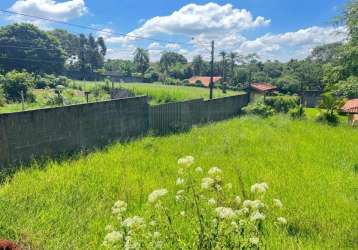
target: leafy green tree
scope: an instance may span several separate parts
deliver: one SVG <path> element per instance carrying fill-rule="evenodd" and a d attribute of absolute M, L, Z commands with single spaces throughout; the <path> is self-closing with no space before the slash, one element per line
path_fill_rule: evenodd
<path fill-rule="evenodd" d="M 112 60 L 114 59 L 109 59 L 104 63 L 104 67 L 106 71 L 113 71 L 118 73 L 123 76 L 132 76 L 132 73 L 134 73 L 136 69 L 136 66 L 132 61 L 128 60 L 122 60 L 118 59 Z"/>
<path fill-rule="evenodd" d="M 358 98 L 358 77 L 356 76 L 352 76 L 347 79 L 348 80 L 342 81 L 340 81 L 337 85 L 337 89 L 334 91 L 337 95 L 348 98 Z"/>
<path fill-rule="evenodd" d="M 134 57 L 134 62 L 136 66 L 137 71 L 141 73 L 143 79 L 144 79 L 144 75 L 146 71 L 149 67 L 149 56 L 148 51 L 142 48 L 137 48 Z"/>
<path fill-rule="evenodd" d="M 160 62 L 159 62 L 162 72 L 167 74 L 169 71 L 170 67 L 171 67 L 177 64 L 187 64 L 188 62 L 186 58 L 182 55 L 178 53 L 174 52 L 165 52 L 161 55 Z"/>
<path fill-rule="evenodd" d="M 32 24 L 14 24 L 0 28 L 0 44 L 1 48 L 0 53 L 0 68 L 2 68 L 6 71 L 15 70 L 22 70 L 24 69 L 30 72 L 43 73 L 62 73 L 64 69 L 65 57 L 65 52 L 61 47 L 58 39 L 46 32 L 42 31 Z"/>
<path fill-rule="evenodd" d="M 193 70 L 193 74 L 197 76 L 201 76 L 206 75 L 207 70 L 207 66 L 205 61 L 203 59 L 201 55 L 198 55 L 193 58 L 192 66 Z"/>
<path fill-rule="evenodd" d="M 234 52 L 230 52 L 232 53 L 229 53 L 230 67 L 230 71 L 231 85 L 234 85 L 235 74 L 234 70 L 236 65 L 236 63 L 239 57 L 238 53 Z"/>
<path fill-rule="evenodd" d="M 2 86 L 5 97 L 8 101 L 12 101 L 19 102 L 22 100 L 22 94 L 25 100 L 29 101 L 33 101 L 34 96 L 31 94 L 31 90 L 34 85 L 34 79 L 33 75 L 25 71 L 20 72 L 16 71 L 11 71 L 7 73 L 6 73 L 5 77 L 1 77 L 0 80 L 0 86 Z"/>
<path fill-rule="evenodd" d="M 221 68 L 222 74 L 221 74 L 223 78 L 223 81 L 225 84 L 226 80 L 227 60 L 227 53 L 225 51 L 221 51 L 220 53 L 221 59 Z"/>
<path fill-rule="evenodd" d="M 339 54 L 342 48 L 342 42 L 339 42 L 335 43 L 327 44 L 315 47 L 312 51 L 309 57 L 309 59 L 322 63 L 336 63 L 339 58 Z"/>
<path fill-rule="evenodd" d="M 53 36 L 57 38 L 61 46 L 66 53 L 66 58 L 71 58 L 69 57 L 78 55 L 80 47 L 79 37 L 65 30 L 60 29 L 57 29 L 53 30 L 48 32 L 48 33 Z"/>

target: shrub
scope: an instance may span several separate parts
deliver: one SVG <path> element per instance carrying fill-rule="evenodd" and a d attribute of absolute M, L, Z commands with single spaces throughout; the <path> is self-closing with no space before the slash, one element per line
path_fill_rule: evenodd
<path fill-rule="evenodd" d="M 194 85 L 197 87 L 204 87 L 204 84 L 199 80 L 197 80 Z"/>
<path fill-rule="evenodd" d="M 0 85 L 0 107 L 3 107 L 5 105 L 6 101 L 2 87 Z"/>
<path fill-rule="evenodd" d="M 243 109 L 245 113 L 259 116 L 266 117 L 272 116 L 275 112 L 270 106 L 266 105 L 262 102 L 255 102 L 248 105 L 248 106 Z"/>
<path fill-rule="evenodd" d="M 275 111 L 283 113 L 287 113 L 290 109 L 293 109 L 297 107 L 298 105 L 298 99 L 297 97 L 287 96 L 276 96 L 274 97 L 266 97 L 265 100 L 265 104 L 273 108 Z"/>
<path fill-rule="evenodd" d="M 317 115 L 316 120 L 318 122 L 326 123 L 334 125 L 338 123 L 339 121 L 338 116 L 336 114 L 325 111 L 322 111 Z"/>
<path fill-rule="evenodd" d="M 116 202 L 112 208 L 113 224 L 106 227 L 107 234 L 104 239 L 103 245 L 111 249 L 260 249 L 265 247 L 262 236 L 270 233 L 263 229 L 268 226 L 275 227 L 280 231 L 286 229 L 287 221 L 284 217 L 279 217 L 283 204 L 279 199 L 265 200 L 265 194 L 268 189 L 267 183 L 259 183 L 252 185 L 250 199 L 243 200 L 231 183 L 225 182 L 222 169 L 215 167 L 210 168 L 206 175 L 201 167 L 194 168 L 194 157 L 188 156 L 178 160 L 178 177 L 176 181 L 177 187 L 173 190 L 168 190 L 164 188 L 159 188 L 148 195 L 148 200 L 142 215 L 138 216 L 129 213 L 127 203 L 120 200 Z M 246 193 L 242 186 L 241 192 Z"/>
<path fill-rule="evenodd" d="M 305 117 L 305 113 L 304 109 L 302 105 L 300 105 L 294 108 L 289 110 L 289 114 L 292 119 L 300 119 Z"/>
<path fill-rule="evenodd" d="M 34 79 L 33 75 L 25 71 L 20 72 L 16 71 L 11 71 L 6 74 L 4 78 L 0 78 L 0 84 L 1 86 L 2 84 L 5 97 L 8 101 L 12 101 L 21 102 L 22 99 L 21 94 L 22 92 L 24 97 L 25 101 L 34 101 L 34 97 L 31 93 L 31 89 L 34 85 Z"/>

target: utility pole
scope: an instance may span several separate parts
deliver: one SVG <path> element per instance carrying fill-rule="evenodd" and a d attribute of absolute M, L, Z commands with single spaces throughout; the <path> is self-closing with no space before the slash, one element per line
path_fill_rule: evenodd
<path fill-rule="evenodd" d="M 212 41 L 211 58 L 211 71 L 210 86 L 209 85 L 210 91 L 210 99 L 213 99 L 213 93 L 214 81 L 213 77 L 214 79 L 214 40 Z"/>

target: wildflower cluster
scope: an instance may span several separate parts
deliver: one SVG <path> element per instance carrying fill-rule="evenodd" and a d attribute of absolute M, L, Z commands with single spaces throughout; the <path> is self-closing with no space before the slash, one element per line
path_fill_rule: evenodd
<path fill-rule="evenodd" d="M 242 194 L 238 195 L 233 185 L 224 181 L 223 172 L 219 167 L 212 167 L 206 171 L 201 167 L 194 168 L 194 158 L 189 155 L 178 160 L 178 176 L 174 183 L 177 189 L 169 191 L 164 188 L 158 189 L 149 194 L 146 208 L 142 216 L 128 216 L 126 203 L 122 201 L 115 202 L 111 212 L 116 216 L 115 226 L 110 225 L 105 229 L 109 232 L 104 239 L 103 245 L 111 249 L 237 249 L 257 249 L 263 246 L 263 234 L 266 224 L 270 224 L 278 228 L 284 227 L 287 223 L 287 219 L 274 215 L 284 207 L 280 199 L 274 199 L 270 202 L 265 201 L 265 195 L 269 188 L 267 183 L 259 183 L 252 185 L 250 199 Z"/>

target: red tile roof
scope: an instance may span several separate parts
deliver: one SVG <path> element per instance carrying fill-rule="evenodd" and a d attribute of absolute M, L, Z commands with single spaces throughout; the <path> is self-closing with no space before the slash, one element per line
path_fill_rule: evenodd
<path fill-rule="evenodd" d="M 210 81 L 210 77 L 195 76 L 191 78 L 190 77 L 189 82 L 190 84 L 194 84 L 198 81 L 202 81 L 201 82 L 204 86 L 209 87 Z M 222 77 L 214 77 L 214 83 L 216 83 L 222 79 Z"/>
<path fill-rule="evenodd" d="M 346 113 L 358 113 L 358 99 L 354 99 L 347 101 L 345 105 L 342 107 L 342 111 Z"/>
<path fill-rule="evenodd" d="M 276 87 L 270 84 L 266 83 L 254 83 L 256 84 L 251 84 L 251 88 L 252 88 L 258 91 L 265 92 L 274 90 L 278 89 Z"/>

